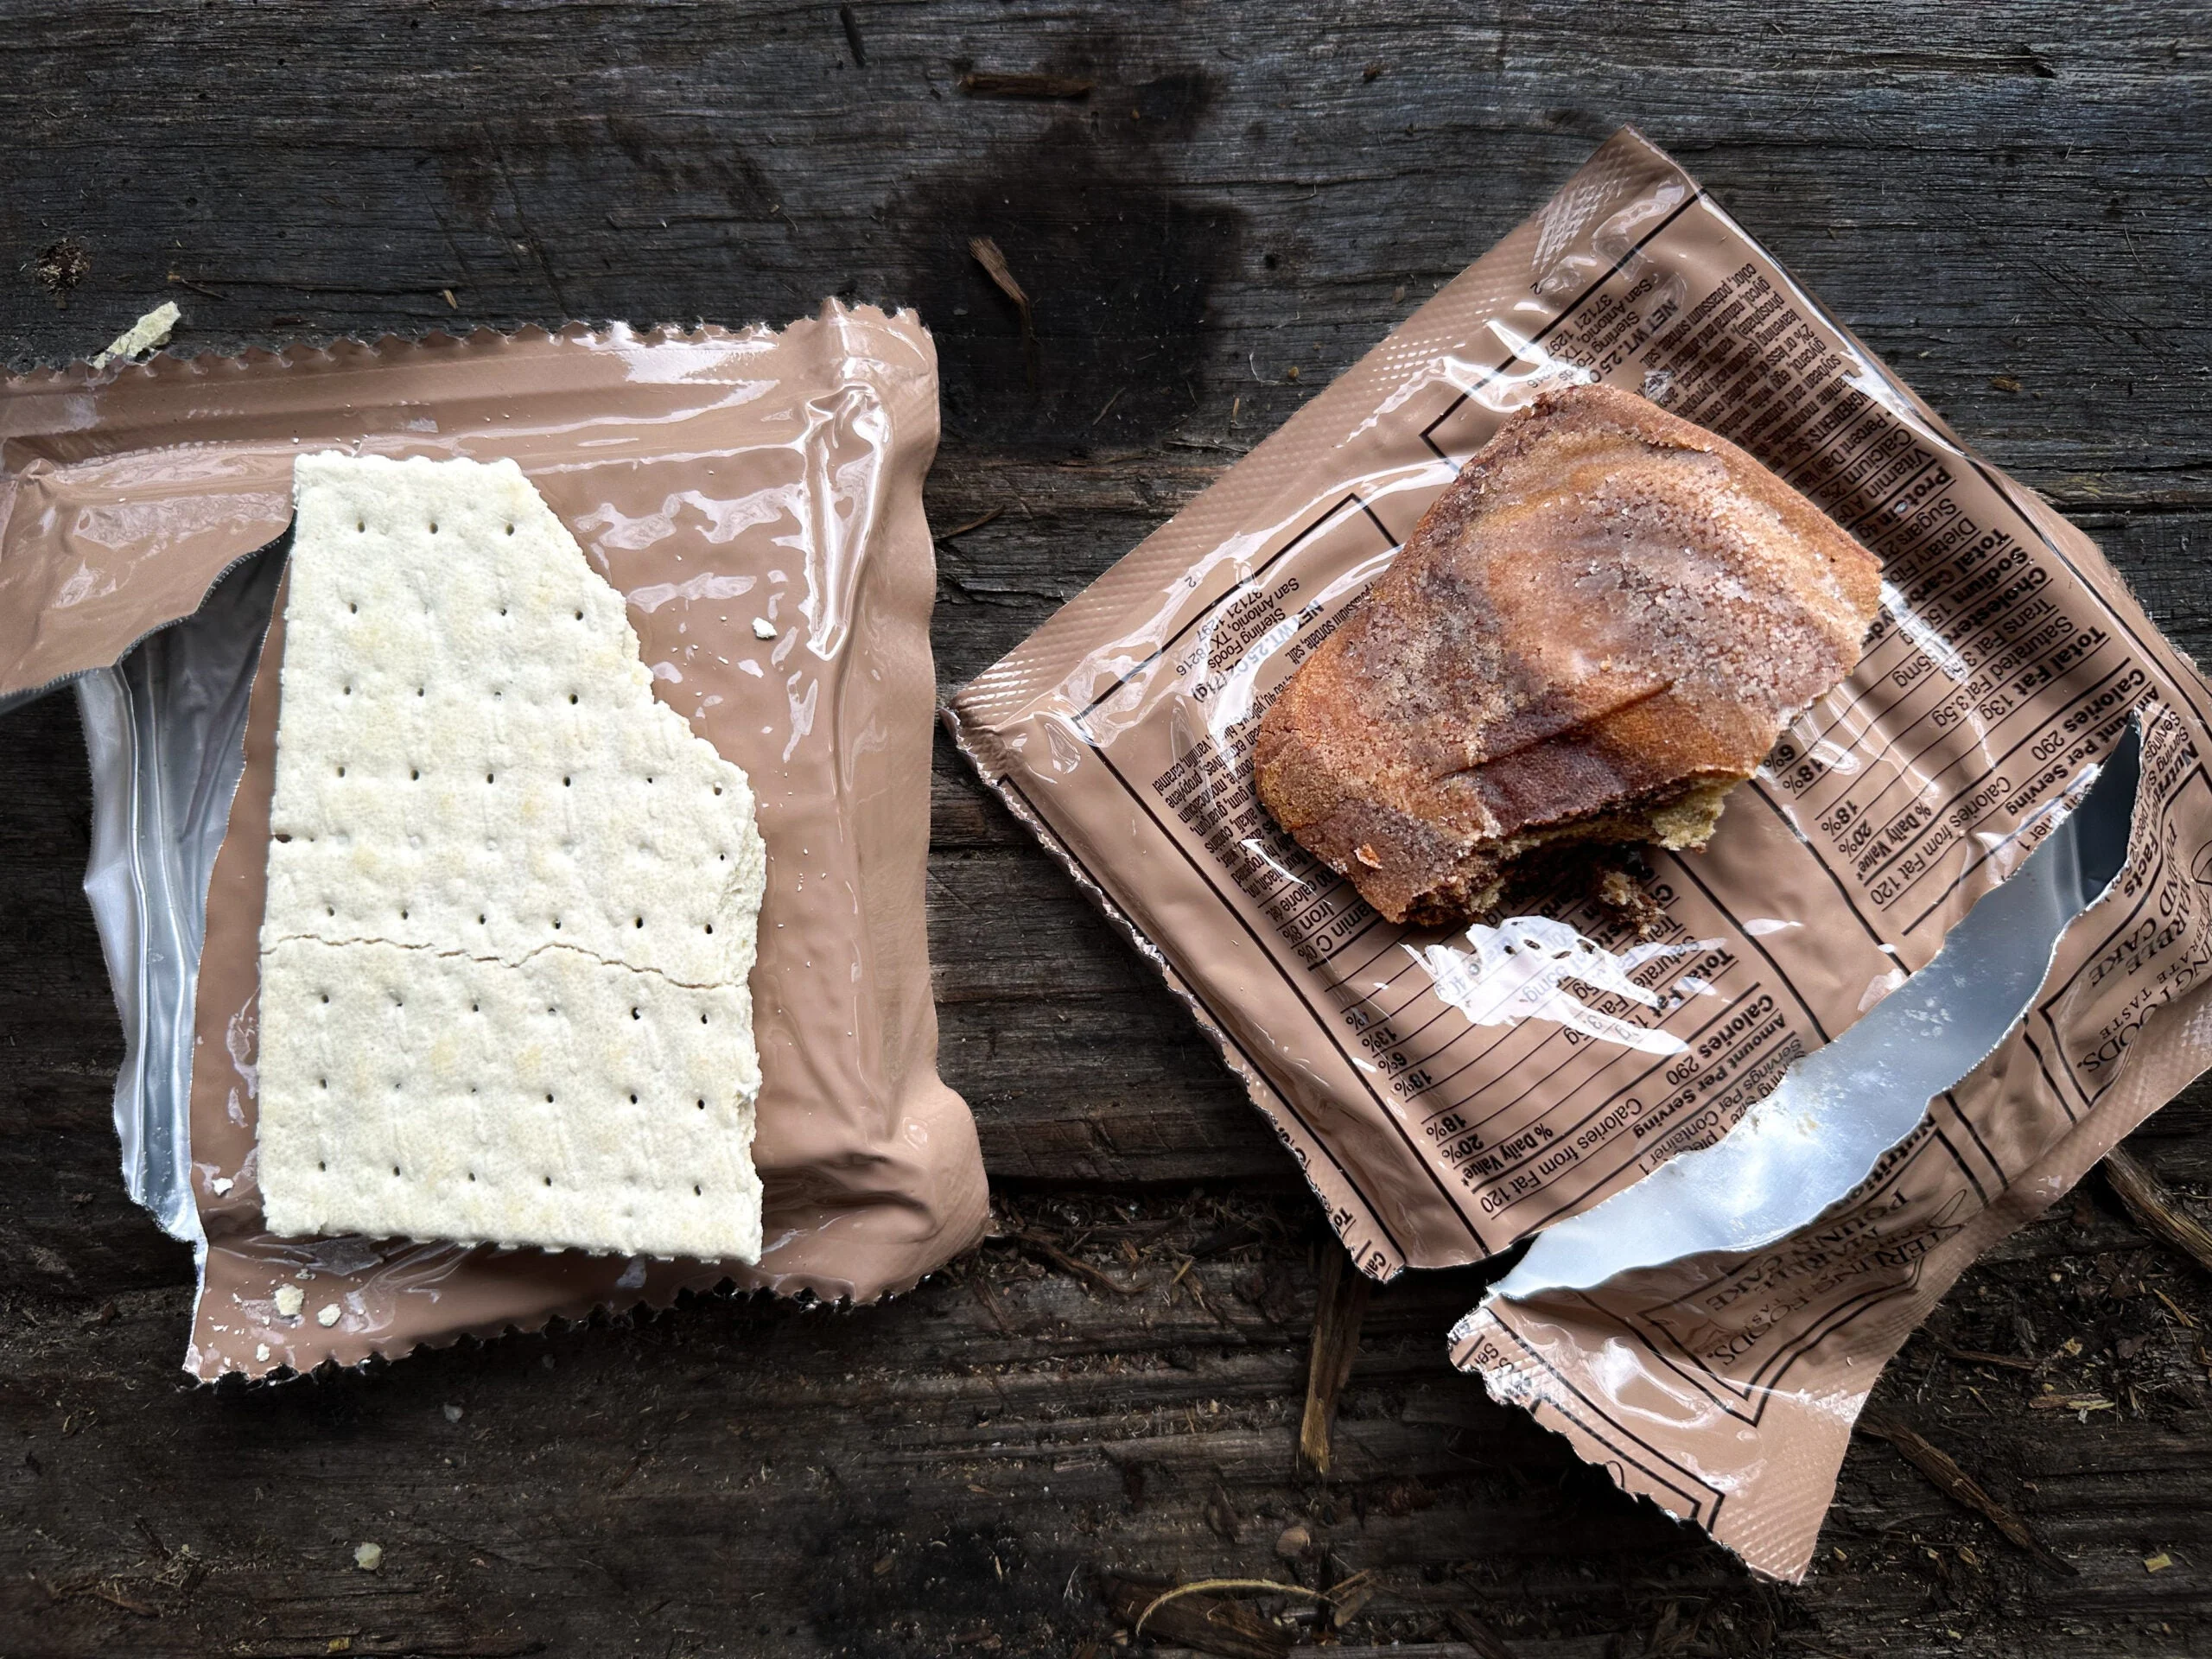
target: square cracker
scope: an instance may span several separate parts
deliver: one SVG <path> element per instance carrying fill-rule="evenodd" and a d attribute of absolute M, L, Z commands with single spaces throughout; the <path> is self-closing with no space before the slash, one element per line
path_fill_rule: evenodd
<path fill-rule="evenodd" d="M 760 1185 L 749 1157 L 759 1075 L 748 993 L 765 863 L 747 777 L 653 696 L 622 602 L 513 464 L 315 455 L 299 460 L 262 953 L 258 1170 L 267 1223 L 277 1234 L 341 1232 L 754 1261 L 760 1247 Z"/>

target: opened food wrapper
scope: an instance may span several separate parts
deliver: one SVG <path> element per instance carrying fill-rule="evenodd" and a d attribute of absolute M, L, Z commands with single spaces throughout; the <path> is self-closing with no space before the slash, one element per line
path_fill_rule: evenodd
<path fill-rule="evenodd" d="M 977 1141 L 964 1103 L 938 1079 L 924 919 L 933 558 L 919 493 L 938 435 L 934 347 L 914 316 L 831 304 L 786 329 L 486 333 L 35 373 L 0 383 L 0 706 L 73 682 L 92 756 L 95 844 L 86 881 L 126 1028 L 115 1112 L 131 1193 L 200 1255 L 202 1281 L 185 1369 L 203 1378 L 344 1363 L 644 1304 L 724 1282 L 825 1300 L 867 1301 L 906 1287 L 981 1235 L 987 1200 Z M 359 454 L 513 459 L 626 604 L 656 694 L 750 778 L 768 862 L 752 995 L 761 1075 L 754 1158 L 765 1186 L 764 1250 L 757 1266 L 353 1237 L 279 1238 L 264 1230 L 255 1173 L 257 990 L 283 630 L 276 607 L 297 454 L 333 448 Z"/>
<path fill-rule="evenodd" d="M 2212 785 L 2202 766 L 2212 696 L 2083 535 L 1961 444 L 1669 157 L 1624 130 L 1532 218 L 953 702 L 947 723 L 980 771 L 1185 999 L 1306 1172 L 1352 1257 L 1372 1276 L 1476 1262 L 1541 1233 L 1519 1268 L 1453 1332 L 1453 1357 L 1635 1491 L 1703 1526 L 1764 1573 L 1805 1572 L 1852 1423 L 1882 1366 L 1977 1251 L 2041 1209 L 2212 1059 L 2199 982 L 2212 957 Z M 1278 827 L 1254 795 L 1250 745 L 1272 697 L 1370 586 L 1465 459 L 1544 385 L 1592 379 L 1623 386 L 1741 445 L 1821 505 L 1882 560 L 1884 606 L 1853 674 L 1794 721 L 1700 854 L 1651 853 L 1648 916 L 1562 886 L 1511 918 L 1452 931 L 1392 925 Z"/>

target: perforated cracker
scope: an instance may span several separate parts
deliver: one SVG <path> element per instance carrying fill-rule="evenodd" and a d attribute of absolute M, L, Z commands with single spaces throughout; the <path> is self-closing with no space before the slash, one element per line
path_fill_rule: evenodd
<path fill-rule="evenodd" d="M 620 601 L 513 464 L 320 455 L 299 461 L 262 957 L 259 1171 L 267 1222 L 276 1233 L 349 1232 L 753 1261 L 760 1249 L 760 1187 L 749 1155 L 758 1076 L 748 988 L 765 864 L 747 778 L 653 696 Z"/>

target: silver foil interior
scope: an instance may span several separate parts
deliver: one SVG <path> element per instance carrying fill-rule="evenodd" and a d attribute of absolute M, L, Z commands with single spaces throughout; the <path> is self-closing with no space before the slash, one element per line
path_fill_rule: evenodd
<path fill-rule="evenodd" d="M 284 542 L 252 555 L 226 574 L 195 613 L 147 637 L 114 666 L 91 671 L 73 680 L 94 791 L 92 846 L 85 881 L 125 1037 L 112 1106 L 126 1190 L 170 1236 L 194 1244 L 204 1264 L 205 1236 L 192 1192 L 189 1105 L 194 1003 L 209 879 L 244 766 L 242 742 L 249 696 L 283 568 Z"/>

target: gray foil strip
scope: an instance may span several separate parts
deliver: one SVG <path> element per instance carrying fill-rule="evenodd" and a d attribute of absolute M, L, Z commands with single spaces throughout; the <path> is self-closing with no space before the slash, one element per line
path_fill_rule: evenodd
<path fill-rule="evenodd" d="M 126 1042 L 112 1103 L 127 1191 L 167 1232 L 205 1254 L 205 1241 L 192 1191 L 188 1114 L 194 1004 L 209 880 L 242 771 L 247 701 L 284 563 L 283 543 L 247 557 L 219 580 L 196 613 L 145 639 L 117 664 L 74 679 L 94 790 L 92 849 L 85 880 Z"/>

